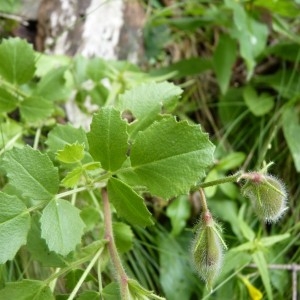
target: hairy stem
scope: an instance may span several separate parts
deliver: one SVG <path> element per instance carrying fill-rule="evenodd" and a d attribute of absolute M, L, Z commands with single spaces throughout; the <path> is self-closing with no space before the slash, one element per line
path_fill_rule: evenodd
<path fill-rule="evenodd" d="M 222 178 L 212 181 L 207 182 L 203 182 L 199 184 L 198 185 L 193 187 L 191 191 L 193 192 L 199 189 L 200 188 L 204 188 L 213 186 L 230 182 L 237 182 L 239 178 L 240 178 L 243 173 L 242 172 L 238 172 L 233 175 Z"/>
<path fill-rule="evenodd" d="M 200 199 L 201 205 L 203 212 L 208 212 L 209 210 L 207 204 L 206 197 L 203 189 L 201 188 L 199 189 L 200 195 Z"/>
<path fill-rule="evenodd" d="M 110 205 L 108 197 L 107 190 L 103 188 L 102 191 L 104 218 L 105 231 L 104 236 L 108 243 L 108 249 L 112 262 L 114 268 L 116 273 L 117 279 L 119 283 L 120 287 L 121 299 L 126 300 L 128 299 L 128 277 L 122 264 L 121 259 L 117 250 L 113 234 L 111 212 Z"/>

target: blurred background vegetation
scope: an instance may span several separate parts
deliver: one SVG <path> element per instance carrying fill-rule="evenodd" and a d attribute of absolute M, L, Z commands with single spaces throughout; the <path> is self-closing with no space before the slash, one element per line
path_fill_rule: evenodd
<path fill-rule="evenodd" d="M 130 274 L 135 277 L 146 287 L 166 296 L 168 300 L 209 299 L 296 299 L 300 294 L 300 284 L 296 274 L 300 267 L 300 201 L 299 173 L 300 169 L 300 125 L 299 121 L 300 79 L 299 73 L 300 45 L 300 0 L 251 0 L 245 1 L 227 0 L 221 1 L 187 0 L 183 1 L 169 0 L 140 1 L 146 13 L 146 21 L 143 27 L 145 57 L 139 66 L 124 62 L 109 62 L 95 58 L 91 60 L 83 57 L 65 58 L 62 63 L 71 69 L 77 83 L 67 88 L 75 92 L 78 105 L 84 112 L 84 99 L 88 96 L 99 106 L 116 101 L 116 95 L 128 88 L 146 81 L 166 79 L 174 82 L 184 89 L 183 97 L 174 111 L 178 118 L 201 124 L 202 128 L 207 131 L 216 146 L 215 165 L 208 171 L 207 182 L 241 170 L 257 170 L 270 161 L 275 162 L 269 171 L 284 181 L 289 194 L 288 204 L 289 210 L 277 224 L 267 225 L 254 218 L 251 203 L 241 196 L 238 186 L 230 183 L 217 187 L 205 189 L 210 209 L 223 225 L 225 237 L 229 250 L 225 257 L 225 263 L 214 292 L 209 295 L 203 282 L 195 275 L 190 263 L 189 252 L 192 229 L 199 215 L 199 201 L 196 194 L 190 197 L 182 196 L 167 203 L 162 199 L 147 199 L 157 220 L 157 226 L 149 229 L 134 228 L 134 244 L 130 251 L 125 251 L 124 258 Z M 9 0 L 0 2 L 0 38 L 18 35 L 18 27 L 23 19 L 18 16 L 18 1 Z M 81 84 L 89 78 L 97 83 L 94 89 L 88 90 Z M 40 74 L 45 74 L 50 58 L 40 63 Z M 110 89 L 98 81 L 106 77 L 110 82 Z M 17 263 L 21 275 L 24 267 L 21 261 Z M 64 117 L 58 108 L 56 119 Z"/>

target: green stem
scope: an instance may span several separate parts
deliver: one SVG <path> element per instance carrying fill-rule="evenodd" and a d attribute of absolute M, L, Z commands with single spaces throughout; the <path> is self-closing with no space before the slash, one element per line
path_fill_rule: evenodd
<path fill-rule="evenodd" d="M 128 293 L 128 281 L 129 279 L 122 264 L 121 259 L 117 250 L 113 234 L 112 223 L 112 216 L 107 191 L 103 187 L 102 192 L 103 207 L 104 215 L 104 219 L 105 233 L 104 231 L 105 238 L 108 242 L 108 249 L 117 277 L 120 287 L 121 300 L 129 300 Z"/>
<path fill-rule="evenodd" d="M 209 211 L 207 204 L 206 197 L 203 189 L 201 188 L 199 189 L 200 195 L 200 200 L 202 209 L 204 213 L 206 212 L 210 212 Z"/>
<path fill-rule="evenodd" d="M 242 172 L 238 172 L 233 175 L 222 178 L 212 181 L 207 182 L 203 182 L 199 184 L 198 185 L 193 187 L 191 191 L 194 192 L 199 189 L 209 187 L 226 183 L 231 182 L 237 182 L 240 177 L 242 174 Z"/>
<path fill-rule="evenodd" d="M 96 254 L 91 254 L 87 256 L 72 263 L 65 268 L 61 269 L 58 271 L 49 276 L 45 281 L 46 286 L 47 285 L 50 285 L 51 282 L 56 280 L 57 278 L 70 271 L 73 269 L 74 269 L 81 265 L 90 260 L 90 258 L 94 256 Z M 101 248 L 98 252 L 102 249 L 102 245 Z"/>
<path fill-rule="evenodd" d="M 25 93 L 20 89 L 14 85 L 10 83 L 5 80 L 0 79 L 0 85 L 10 92 L 12 92 L 22 97 L 22 98 L 26 98 L 29 96 Z"/>
<path fill-rule="evenodd" d="M 99 258 L 103 251 L 103 248 L 101 248 L 95 255 L 93 259 L 92 259 L 87 267 L 81 276 L 79 280 L 73 290 L 69 297 L 68 296 L 67 300 L 73 300 L 81 286 L 86 278 L 90 272 L 92 268 L 96 262 Z"/>
<path fill-rule="evenodd" d="M 39 141 L 41 133 L 41 127 L 38 127 L 36 132 L 33 146 L 33 149 L 37 150 L 38 148 Z"/>
<path fill-rule="evenodd" d="M 1 155 L 16 142 L 22 135 L 22 133 L 19 133 L 17 134 L 6 143 L 2 149 L 1 148 L 0 155 Z"/>

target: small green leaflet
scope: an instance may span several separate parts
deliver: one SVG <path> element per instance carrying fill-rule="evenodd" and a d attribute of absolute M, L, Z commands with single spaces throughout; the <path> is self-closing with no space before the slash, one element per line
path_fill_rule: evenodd
<path fill-rule="evenodd" d="M 140 196 L 126 184 L 120 180 L 113 177 L 109 179 L 107 186 L 108 195 L 109 199 L 112 203 L 116 209 L 119 216 L 125 219 L 133 225 L 138 225 L 142 226 L 153 225 L 153 221 L 151 219 L 151 214 L 145 206 L 144 199 Z"/>
<path fill-rule="evenodd" d="M 104 169 L 111 171 L 115 171 L 121 167 L 123 163 L 126 159 L 126 155 L 128 148 L 128 142 L 127 125 L 126 121 L 122 120 L 121 113 L 113 108 L 109 107 L 104 107 L 106 108 L 102 108 L 98 114 L 94 115 L 91 126 L 91 131 L 87 135 L 90 149 L 89 151 L 95 161 L 99 161 Z"/>
<path fill-rule="evenodd" d="M 161 110 L 168 111 L 172 108 L 175 107 L 182 93 L 182 89 L 176 86 L 172 83 L 167 82 L 157 83 L 152 82 L 138 86 L 126 92 L 120 96 L 120 106 L 122 111 L 129 110 L 134 116 L 138 120 L 131 125 L 135 133 L 148 127 L 158 116 L 163 111 Z"/>
<path fill-rule="evenodd" d="M 76 143 L 69 145 L 71 144 L 66 144 L 63 149 L 58 151 L 57 154 L 56 158 L 62 162 L 67 163 L 74 163 L 79 162 L 83 159 L 84 155 L 84 144 L 79 144 L 77 141 Z"/>
<path fill-rule="evenodd" d="M 20 300 L 27 300 L 31 299 L 38 300 L 56 300 L 50 289 L 43 281 L 31 280 L 21 280 L 23 281 L 12 282 L 6 283 L 4 288 L 0 290 L 1 300 L 13 300 L 11 299 Z"/>
<path fill-rule="evenodd" d="M 62 255 L 66 255 L 75 249 L 76 245 L 80 243 L 83 232 L 85 225 L 80 216 L 80 210 L 75 207 L 69 202 L 65 200 L 61 199 L 52 199 L 49 203 L 45 208 L 42 213 L 41 220 L 40 218 L 42 237 L 45 239 L 49 249 L 50 250 Z"/>
<path fill-rule="evenodd" d="M 78 166 L 80 167 L 75 168 L 67 174 L 65 178 L 62 180 L 62 184 L 66 187 L 71 188 L 75 187 L 78 183 L 84 171 L 85 170 L 81 167 L 83 166 Z"/>
<path fill-rule="evenodd" d="M 131 171 L 137 175 L 138 182 L 134 184 L 139 185 L 146 186 L 153 195 L 160 196 L 166 199 L 181 194 L 187 194 L 192 186 L 205 177 L 205 169 L 213 163 L 213 158 L 214 146 L 209 140 L 208 134 L 202 132 L 199 125 L 189 125 L 186 121 L 178 122 L 172 117 L 168 117 L 154 123 L 144 131 L 139 133 L 135 141 L 132 146 L 130 155 L 132 168 Z M 124 171 L 121 176 L 126 180 L 126 171 Z M 129 170 L 127 175 L 131 176 Z"/>
<path fill-rule="evenodd" d="M 59 183 L 58 170 L 54 166 L 49 157 L 45 154 L 33 149 L 29 146 L 26 146 L 20 149 L 15 148 L 5 153 L 3 161 L 3 167 L 6 172 L 9 179 L 9 183 L 17 189 L 21 191 L 23 196 L 31 198 L 33 200 L 49 200 L 58 192 Z"/>
<path fill-rule="evenodd" d="M 1 76 L 10 82 L 14 84 L 23 84 L 31 80 L 34 74 L 35 70 L 35 61 L 34 52 L 32 46 L 24 40 L 22 40 L 19 38 L 10 38 L 3 41 L 0 46 L 0 76 Z"/>
<path fill-rule="evenodd" d="M 8 260 L 12 260 L 21 246 L 26 244 L 26 240 L 30 225 L 30 216 L 24 203 L 19 199 L 15 196 L 11 196 L 7 194 L 0 192 L 0 264 L 4 263 Z M 2 294 L 0 291 L 1 299 L 3 299 Z"/>

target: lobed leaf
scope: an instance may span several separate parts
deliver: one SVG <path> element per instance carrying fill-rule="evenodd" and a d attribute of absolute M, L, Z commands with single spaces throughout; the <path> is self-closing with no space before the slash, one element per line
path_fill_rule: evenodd
<path fill-rule="evenodd" d="M 129 186 L 120 180 L 115 178 L 110 178 L 107 185 L 108 196 L 110 201 L 111 201 L 116 209 L 119 216 L 124 218 L 130 223 L 134 225 L 138 225 L 143 226 L 151 225 L 154 223 L 151 219 L 151 213 L 147 209 L 144 203 L 144 199 L 141 197 Z"/>
<path fill-rule="evenodd" d="M 62 162 L 67 163 L 74 163 L 79 162 L 83 159 L 84 155 L 84 144 L 79 144 L 77 141 L 76 143 L 69 145 L 71 144 L 66 144 L 63 149 L 58 151 L 56 158 Z"/>
<path fill-rule="evenodd" d="M 188 193 L 191 187 L 205 177 L 205 169 L 213 163 L 213 159 L 214 145 L 209 141 L 208 134 L 202 132 L 199 125 L 190 125 L 185 121 L 181 122 L 177 122 L 173 117 L 169 117 L 153 124 L 144 131 L 139 133 L 135 141 L 132 146 L 130 159 L 131 158 L 132 172 L 136 175 L 136 180 L 135 184 L 146 186 L 153 195 L 169 198 L 180 194 L 184 194 Z M 126 180 L 126 170 L 121 174 Z"/>
<path fill-rule="evenodd" d="M 45 239 L 49 249 L 50 250 L 62 255 L 66 255 L 75 249 L 76 245 L 80 243 L 83 232 L 85 225 L 80 216 L 80 211 L 69 202 L 65 200 L 61 199 L 53 199 L 44 209 L 40 220 L 41 224 L 41 236 Z"/>
<path fill-rule="evenodd" d="M 37 150 L 35 150 L 29 146 L 26 146 L 20 149 L 15 148 L 5 153 L 3 161 L 3 167 L 7 174 L 10 184 L 22 192 L 22 196 L 31 198 L 33 200 L 49 200 L 58 192 L 59 183 L 58 170 L 54 166 L 47 154 L 43 154 Z"/>
<path fill-rule="evenodd" d="M 135 133 L 148 127 L 153 121 L 157 119 L 158 115 L 162 110 L 167 111 L 170 107 L 174 107 L 182 93 L 182 89 L 176 86 L 172 83 L 167 82 L 157 83 L 152 82 L 138 86 L 126 92 L 120 96 L 120 105 L 122 110 L 129 110 L 134 116 L 138 122 L 134 122 L 131 126 Z"/>
<path fill-rule="evenodd" d="M 27 236 L 30 226 L 30 216 L 24 203 L 19 199 L 15 196 L 13 196 L 0 192 L 0 264 L 4 263 L 8 260 L 12 260 L 21 246 L 26 244 L 26 240 Z M 2 299 L 2 295 L 0 298 Z"/>
<path fill-rule="evenodd" d="M 128 149 L 128 142 L 127 125 L 126 121 L 122 120 L 120 112 L 113 108 L 105 107 L 100 110 L 99 114 L 94 115 L 90 131 L 87 135 L 88 140 L 90 149 L 89 151 L 92 156 L 96 161 L 100 161 L 101 165 L 105 170 L 114 171 L 120 168 L 126 158 L 126 154 Z"/>

